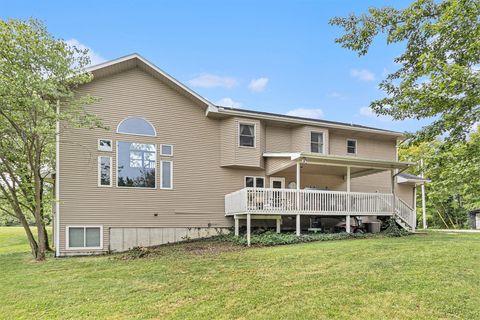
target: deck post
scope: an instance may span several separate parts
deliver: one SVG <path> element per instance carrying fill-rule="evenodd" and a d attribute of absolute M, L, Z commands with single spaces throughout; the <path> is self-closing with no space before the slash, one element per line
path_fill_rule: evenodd
<path fill-rule="evenodd" d="M 235 227 L 235 236 L 238 237 L 239 235 L 239 219 L 236 217 L 234 217 Z"/>
<path fill-rule="evenodd" d="M 251 240 L 251 214 L 247 214 L 247 245 L 250 246 Z"/>
<path fill-rule="evenodd" d="M 346 218 L 346 231 L 347 233 L 351 233 L 350 217 L 350 215 L 347 215 Z"/>
<path fill-rule="evenodd" d="M 296 217 L 296 235 L 299 236 L 301 235 L 301 232 L 300 227 L 301 227 L 300 220 L 300 216 L 301 218 L 300 214 L 297 214 Z"/>
<path fill-rule="evenodd" d="M 350 194 L 351 190 L 351 167 L 349 166 L 347 166 L 347 202 L 347 212 L 351 212 L 351 198 Z"/>
<path fill-rule="evenodd" d="M 392 168 L 391 173 L 391 189 L 393 197 L 392 202 L 392 213 L 395 214 L 395 204 L 396 200 L 395 191 L 395 172 Z"/>
<path fill-rule="evenodd" d="M 280 233 L 281 231 L 281 218 L 280 218 L 276 220 L 276 233 Z"/>

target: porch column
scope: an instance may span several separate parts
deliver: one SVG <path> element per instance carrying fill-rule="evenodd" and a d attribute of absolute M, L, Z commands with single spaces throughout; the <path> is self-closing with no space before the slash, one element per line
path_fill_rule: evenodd
<path fill-rule="evenodd" d="M 296 217 L 296 235 L 299 236 L 301 235 L 300 224 L 301 226 L 300 221 L 300 216 L 301 218 L 300 214 L 297 214 Z"/>
<path fill-rule="evenodd" d="M 347 166 L 347 193 L 350 193 L 351 191 L 351 167 L 349 166 Z M 347 211 L 350 212 L 351 212 L 351 199 L 350 194 L 347 194 Z"/>
<path fill-rule="evenodd" d="M 276 233 L 280 233 L 281 231 L 281 219 L 282 218 L 276 220 Z"/>
<path fill-rule="evenodd" d="M 247 223 L 247 245 L 250 246 L 251 240 L 251 214 L 247 214 L 247 219 L 246 217 Z"/>
<path fill-rule="evenodd" d="M 300 201 L 300 193 L 301 173 L 300 168 L 301 170 L 301 166 L 300 162 L 297 162 L 296 167 L 296 191 L 297 189 L 296 200 L 297 206 L 296 211 L 300 211 L 301 206 Z M 300 237 L 301 232 L 300 227 L 300 214 L 296 214 L 296 235 Z"/>
<path fill-rule="evenodd" d="M 235 227 L 235 236 L 238 237 L 239 235 L 239 219 L 236 217 L 234 217 Z"/>
<path fill-rule="evenodd" d="M 346 231 L 347 233 L 351 233 L 350 219 L 350 215 L 347 215 L 346 218 Z"/>
<path fill-rule="evenodd" d="M 391 170 L 391 189 L 393 197 L 391 207 L 392 205 L 392 212 L 395 213 L 395 203 L 396 199 L 395 192 L 395 172 L 392 168 Z"/>

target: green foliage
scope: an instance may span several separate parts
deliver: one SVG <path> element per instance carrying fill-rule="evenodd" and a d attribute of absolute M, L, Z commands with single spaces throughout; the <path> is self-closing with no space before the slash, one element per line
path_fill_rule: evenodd
<path fill-rule="evenodd" d="M 387 220 L 386 225 L 387 225 L 385 229 L 382 233 L 387 236 L 396 237 L 406 236 L 411 234 L 409 232 L 402 228 L 396 223 L 395 218 L 391 217 L 391 218 Z"/>
<path fill-rule="evenodd" d="M 89 63 L 87 51 L 69 45 L 62 40 L 54 38 L 39 20 L 32 19 L 24 21 L 14 19 L 6 21 L 0 20 L 0 205 L 0 211 L 15 218 L 24 226 L 32 247 L 32 252 L 40 261 L 44 258 L 48 245 L 44 225 L 50 221 L 49 213 L 52 204 L 48 182 L 50 174 L 55 170 L 55 144 L 57 133 L 57 121 L 61 123 L 59 132 L 68 126 L 78 126 L 90 128 L 101 127 L 101 121 L 94 115 L 86 112 L 85 107 L 96 100 L 88 95 L 76 95 L 76 88 L 91 81 L 92 75 L 84 70 Z M 28 221 L 32 216 L 39 232 L 36 241 L 28 229 Z"/>
<path fill-rule="evenodd" d="M 270 231 L 258 234 L 251 234 L 251 245 L 266 246 L 272 246 L 319 241 L 341 240 L 345 239 L 364 238 L 371 236 L 370 234 L 336 233 L 314 233 L 302 234 L 298 236 L 294 233 L 278 233 Z M 215 239 L 234 243 L 242 245 L 247 245 L 247 240 L 245 235 L 235 237 L 232 233 L 227 235 L 216 236 Z"/>
<path fill-rule="evenodd" d="M 414 146 L 402 146 L 399 150 L 399 159 L 407 161 L 418 161 L 423 160 L 424 164 L 423 168 L 418 166 L 409 170 L 414 174 L 420 175 L 423 169 L 425 178 L 432 181 L 426 184 L 426 203 L 429 226 L 440 228 L 456 228 L 467 227 L 468 212 L 473 209 L 480 208 L 480 127 L 476 132 L 472 132 L 467 141 L 450 144 L 440 141 L 427 142 Z M 420 192 L 417 192 L 417 203 L 421 204 Z M 421 215 L 421 206 L 419 206 L 417 214 Z"/>
<path fill-rule="evenodd" d="M 465 139 L 473 125 L 480 120 L 480 72 L 478 68 L 480 61 L 480 5 L 478 0 L 417 0 L 401 11 L 391 7 L 377 8 L 370 8 L 367 14 L 358 15 L 352 14 L 346 18 L 337 17 L 330 20 L 330 24 L 342 27 L 346 33 L 335 41 L 343 47 L 356 51 L 360 55 L 366 55 L 374 39 L 380 34 L 386 34 L 387 44 L 399 43 L 405 46 L 405 51 L 393 60 L 401 67 L 386 77 L 379 86 L 386 94 L 385 98 L 372 102 L 370 106 L 377 114 L 390 116 L 397 120 L 409 119 L 434 118 L 432 124 L 411 135 L 411 142 L 430 141 L 440 135 L 447 136 L 447 140 L 457 141 Z"/>

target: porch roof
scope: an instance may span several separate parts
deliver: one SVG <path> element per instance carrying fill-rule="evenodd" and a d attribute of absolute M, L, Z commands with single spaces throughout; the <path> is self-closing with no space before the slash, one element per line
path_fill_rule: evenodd
<path fill-rule="evenodd" d="M 280 158 L 287 160 L 282 169 L 285 169 L 293 165 L 297 162 L 300 162 L 304 164 L 314 164 L 328 166 L 347 167 L 358 168 L 352 172 L 352 177 L 368 175 L 378 172 L 395 169 L 403 170 L 415 164 L 414 162 L 406 162 L 376 159 L 372 159 L 349 156 L 338 156 L 312 153 L 298 152 L 296 153 L 264 153 L 263 156 L 267 158 Z M 362 167 L 365 170 L 361 170 Z"/>

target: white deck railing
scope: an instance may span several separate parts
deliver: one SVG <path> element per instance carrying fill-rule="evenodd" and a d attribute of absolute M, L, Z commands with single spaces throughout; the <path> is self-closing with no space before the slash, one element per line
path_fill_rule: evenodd
<path fill-rule="evenodd" d="M 226 214 L 247 213 L 270 214 L 295 214 L 299 213 L 308 214 L 322 213 L 353 214 L 386 214 L 394 212 L 393 205 L 393 194 L 379 193 L 368 193 L 314 190 L 279 189 L 265 188 L 245 188 L 225 195 L 225 204 Z"/>
<path fill-rule="evenodd" d="M 265 188 L 245 188 L 229 194 L 225 195 L 225 207 L 226 215 L 241 214 L 282 214 L 286 215 L 290 214 L 325 215 L 369 215 L 396 215 L 407 225 L 411 227 L 415 225 L 415 213 L 407 204 L 397 197 L 390 193 L 367 193 L 334 191 L 312 190 L 281 189 Z"/>

